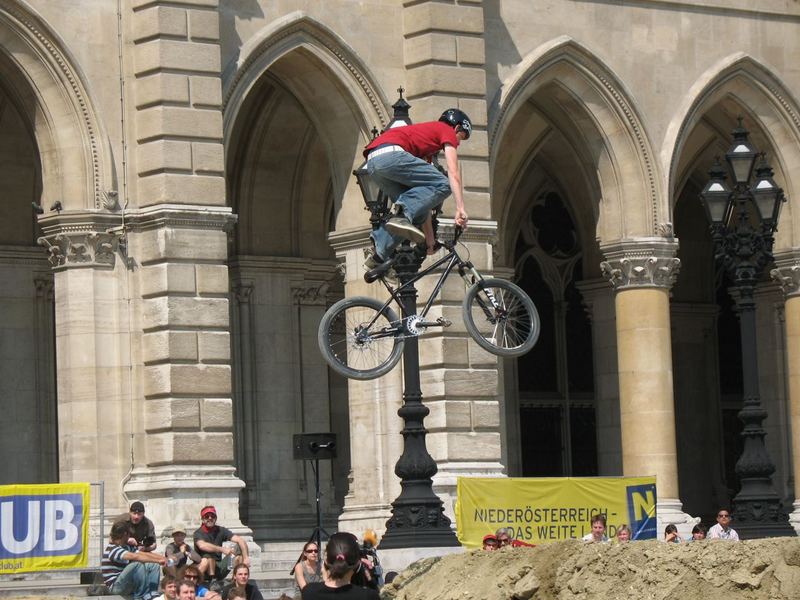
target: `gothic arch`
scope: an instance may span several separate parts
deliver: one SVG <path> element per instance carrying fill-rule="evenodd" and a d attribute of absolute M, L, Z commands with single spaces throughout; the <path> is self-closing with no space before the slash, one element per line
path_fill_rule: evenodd
<path fill-rule="evenodd" d="M 336 203 L 346 210 L 337 210 L 337 223 L 346 223 L 348 219 L 362 217 L 360 196 L 350 172 L 361 160 L 360 150 L 369 138 L 372 126 L 383 127 L 388 121 L 387 101 L 364 63 L 340 36 L 301 11 L 297 11 L 267 26 L 244 45 L 238 61 L 226 68 L 223 85 L 223 104 L 226 147 L 230 148 L 243 108 L 266 72 L 280 80 L 283 86 L 299 100 L 322 139 L 330 166 Z"/>
<path fill-rule="evenodd" d="M 628 237 L 657 235 L 660 223 L 669 221 L 669 211 L 659 184 L 658 169 L 649 139 L 631 96 L 612 71 L 588 50 L 566 35 L 540 47 L 526 57 L 505 81 L 492 106 L 493 117 L 490 124 L 491 157 L 494 193 L 502 204 L 516 164 L 504 166 L 517 152 L 508 150 L 521 144 L 519 131 L 526 128 L 531 106 L 545 119 L 542 127 L 559 129 L 584 167 L 580 175 L 591 190 L 596 223 L 596 235 L 603 244 Z M 498 216 L 504 213 L 503 206 L 496 206 Z"/>
<path fill-rule="evenodd" d="M 800 240 L 800 211 L 793 210 L 791 199 L 800 198 L 800 107 L 793 95 L 770 69 L 753 58 L 742 53 L 737 53 L 720 60 L 703 74 L 690 89 L 685 101 L 677 110 L 667 129 L 661 154 L 663 163 L 669 165 L 666 184 L 672 198 L 671 203 L 675 203 L 692 167 L 690 163 L 699 161 L 699 155 L 690 148 L 688 142 L 697 127 L 718 104 L 727 103 L 735 105 L 742 114 L 757 146 L 769 154 L 769 161 L 776 173 L 776 178 L 790 200 L 783 208 L 780 222 L 792 225 L 780 228 L 776 236 L 776 251 L 796 246 Z M 729 131 L 721 130 L 713 148 L 708 148 L 706 153 L 723 154 L 730 140 Z"/>
<path fill-rule="evenodd" d="M 9 90 L 31 125 L 37 144 L 42 167 L 42 197 L 45 204 L 59 199 L 68 210 L 112 208 L 116 205 L 115 183 L 109 143 L 77 63 L 57 34 L 23 0 L 0 0 L 0 61 Z"/>

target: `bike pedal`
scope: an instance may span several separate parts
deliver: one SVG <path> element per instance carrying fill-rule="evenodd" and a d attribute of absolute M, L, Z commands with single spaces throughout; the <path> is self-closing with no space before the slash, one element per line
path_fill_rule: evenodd
<path fill-rule="evenodd" d="M 443 327 L 448 327 L 452 325 L 451 321 L 442 317 L 438 317 L 436 321 L 438 325 L 442 326 Z"/>

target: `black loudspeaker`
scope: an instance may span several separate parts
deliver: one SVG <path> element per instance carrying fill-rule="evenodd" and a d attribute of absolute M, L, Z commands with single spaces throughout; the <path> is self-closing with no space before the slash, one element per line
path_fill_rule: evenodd
<path fill-rule="evenodd" d="M 336 458 L 336 434 L 332 433 L 307 433 L 293 435 L 293 458 L 296 460 L 323 460 Z"/>

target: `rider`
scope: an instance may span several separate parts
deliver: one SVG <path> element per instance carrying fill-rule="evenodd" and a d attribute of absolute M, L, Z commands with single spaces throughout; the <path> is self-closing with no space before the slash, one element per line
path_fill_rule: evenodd
<path fill-rule="evenodd" d="M 455 224 L 465 229 L 468 219 L 464 205 L 462 184 L 459 170 L 457 148 L 460 142 L 469 138 L 472 130 L 471 119 L 463 112 L 455 107 L 444 111 L 438 121 L 427 122 L 388 129 L 366 146 L 364 152 L 370 177 L 394 203 L 395 214 L 371 234 L 374 246 L 373 256 L 365 263 L 370 269 L 391 261 L 394 249 L 405 239 L 418 243 L 426 242 L 428 254 L 433 253 L 435 242 L 430 211 L 439 205 L 452 193 L 456 202 Z M 448 176 L 444 175 L 431 164 L 433 156 L 444 150 Z"/>

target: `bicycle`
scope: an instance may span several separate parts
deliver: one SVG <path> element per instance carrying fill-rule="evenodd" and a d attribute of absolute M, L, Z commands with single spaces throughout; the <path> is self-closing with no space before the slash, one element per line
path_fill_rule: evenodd
<path fill-rule="evenodd" d="M 452 241 L 439 241 L 438 246 L 449 250 L 445 255 L 401 285 L 395 288 L 386 281 L 385 272 L 365 278 L 369 283 L 380 278 L 391 296 L 383 303 L 373 298 L 362 296 L 343 299 L 331 306 L 324 315 L 319 327 L 318 342 L 323 358 L 336 372 L 346 377 L 359 380 L 373 379 L 388 373 L 400 360 L 406 338 L 419 336 L 432 327 L 448 327 L 453 323 L 441 317 L 429 322 L 426 318 L 447 277 L 456 269 L 468 288 L 461 308 L 467 332 L 482 348 L 498 356 L 513 357 L 525 354 L 536 344 L 540 331 L 540 320 L 535 305 L 523 290 L 511 282 L 494 278 L 484 278 L 469 260 L 464 260 L 457 252 L 458 239 L 463 231 L 457 227 Z M 400 319 L 390 305 L 394 301 L 401 307 L 399 293 L 443 265 L 444 269 L 420 313 Z"/>

